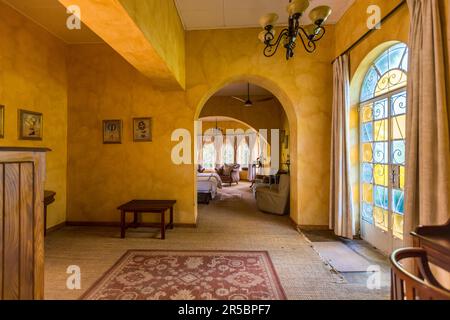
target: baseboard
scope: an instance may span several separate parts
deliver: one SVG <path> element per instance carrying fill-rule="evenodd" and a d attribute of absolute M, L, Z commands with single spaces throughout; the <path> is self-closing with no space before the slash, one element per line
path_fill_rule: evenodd
<path fill-rule="evenodd" d="M 66 222 L 63 222 L 47 229 L 46 232 L 47 236 L 48 235 L 61 229 L 65 227 L 66 226 Z"/>
<path fill-rule="evenodd" d="M 329 231 L 331 230 L 328 225 L 298 225 L 298 228 L 300 228 L 300 230 L 311 231 Z"/>
<path fill-rule="evenodd" d="M 64 225 L 71 227 L 115 227 L 119 228 L 120 226 L 120 222 L 98 222 L 78 221 L 67 221 Z M 174 227 L 181 228 L 197 228 L 197 224 L 195 224 L 174 223 Z M 155 223 L 143 223 L 139 226 L 143 227 L 158 228 L 159 228 L 161 224 Z"/>
<path fill-rule="evenodd" d="M 310 231 L 329 231 L 330 229 L 328 225 L 301 225 L 297 224 L 290 216 L 290 221 L 294 228 L 297 228 L 301 230 Z"/>

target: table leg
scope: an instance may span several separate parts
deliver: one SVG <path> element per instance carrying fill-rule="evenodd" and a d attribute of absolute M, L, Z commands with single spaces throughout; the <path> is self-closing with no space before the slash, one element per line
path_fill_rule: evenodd
<path fill-rule="evenodd" d="M 140 224 L 139 219 L 139 214 L 138 212 L 134 212 L 134 228 L 138 228 L 139 224 Z"/>
<path fill-rule="evenodd" d="M 174 209 L 172 206 L 170 209 L 170 229 L 174 229 Z"/>
<path fill-rule="evenodd" d="M 126 221 L 125 217 L 126 215 L 125 211 L 121 211 L 121 238 L 124 239 L 125 237 L 126 225 Z"/>
<path fill-rule="evenodd" d="M 165 222 L 165 210 L 164 210 L 162 211 L 161 212 L 161 239 L 164 240 L 165 238 L 165 231 L 166 227 Z"/>

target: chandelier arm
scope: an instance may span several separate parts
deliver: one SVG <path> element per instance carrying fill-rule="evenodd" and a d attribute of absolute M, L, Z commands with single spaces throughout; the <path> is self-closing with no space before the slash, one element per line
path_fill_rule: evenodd
<path fill-rule="evenodd" d="M 309 39 L 309 35 L 306 32 L 302 27 L 299 27 L 299 29 L 297 33 L 298 34 L 298 38 L 300 38 L 305 49 L 308 53 L 313 53 L 316 49 L 316 44 L 314 40 Z M 308 42 L 305 41 L 304 36 L 308 41 Z"/>
<path fill-rule="evenodd" d="M 287 29 L 283 29 L 285 30 L 282 30 L 278 37 L 278 39 L 273 43 L 269 43 L 271 42 L 266 43 L 266 46 L 264 50 L 264 55 L 267 57 L 271 57 L 276 53 L 283 38 L 288 36 L 289 30 Z"/>
<path fill-rule="evenodd" d="M 320 31 L 319 36 L 320 34 L 320 36 L 314 39 L 314 42 L 320 41 L 322 39 L 326 32 L 326 29 L 322 26 L 318 27 L 318 28 Z"/>

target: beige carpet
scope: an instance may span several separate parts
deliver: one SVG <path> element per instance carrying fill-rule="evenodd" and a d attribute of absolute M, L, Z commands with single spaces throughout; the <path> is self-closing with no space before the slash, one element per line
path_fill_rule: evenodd
<path fill-rule="evenodd" d="M 258 211 L 248 184 L 242 184 L 237 187 L 226 187 L 221 192 L 234 195 L 238 192 L 242 194 L 241 201 L 237 201 L 235 196 L 231 196 L 232 200 L 214 201 L 209 205 L 199 205 L 198 228 L 176 228 L 167 232 L 167 241 L 155 240 L 156 230 L 149 234 L 146 230 L 130 230 L 125 240 L 120 239 L 120 231 L 115 228 L 91 228 L 70 227 L 51 234 L 46 239 L 46 256 L 45 295 L 47 299 L 77 299 L 90 287 L 129 250 L 224 250 L 247 251 L 268 251 L 284 290 L 288 299 L 389 299 L 389 287 L 383 286 L 381 290 L 367 290 L 364 281 L 340 283 L 339 278 L 325 264 L 309 243 L 291 224 L 289 218 L 262 214 Z M 81 267 L 81 290 L 70 290 L 66 288 L 67 275 L 66 270 L 71 264 Z"/>

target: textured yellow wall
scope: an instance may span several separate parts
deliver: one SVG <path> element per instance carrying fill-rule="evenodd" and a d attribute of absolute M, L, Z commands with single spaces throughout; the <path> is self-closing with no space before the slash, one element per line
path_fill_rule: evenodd
<path fill-rule="evenodd" d="M 330 64 L 334 51 L 333 41 L 335 29 L 331 26 L 314 54 L 307 54 L 299 44 L 295 58 L 287 62 L 282 51 L 270 59 L 263 56 L 263 46 L 257 38 L 260 29 L 220 30 L 194 31 L 187 33 L 187 94 L 189 105 L 199 115 L 204 104 L 212 94 L 225 85 L 236 80 L 246 80 L 268 89 L 276 96 L 285 109 L 290 124 L 291 158 L 293 162 L 291 212 L 291 218 L 297 223 L 303 225 L 328 225 L 330 148 L 332 68 Z"/>
<path fill-rule="evenodd" d="M 172 72 L 179 83 L 184 89 L 185 83 L 185 32 L 173 0 L 149 0 L 145 1 L 139 0 L 120 0 L 120 2 L 128 12 L 130 16 L 136 24 L 142 31 L 158 53 L 166 63 L 168 67 Z"/>
<path fill-rule="evenodd" d="M 177 21 L 178 15 L 173 6 L 169 6 L 162 1 L 151 0 L 152 5 L 148 7 L 139 3 L 139 6 L 145 16 L 135 15 L 136 21 L 132 18 L 119 0 L 58 0 L 63 6 L 79 5 L 81 12 L 81 18 L 83 22 L 112 48 L 117 51 L 120 55 L 138 70 L 152 80 L 154 85 L 164 90 L 168 90 L 184 88 L 184 67 L 179 62 L 177 57 L 181 57 L 180 62 L 184 54 L 183 41 L 184 32 L 179 28 L 180 24 L 171 24 L 169 28 L 168 23 Z M 162 44 L 158 42 L 165 35 L 165 41 L 170 41 L 170 44 Z M 123 1 L 129 4 L 128 8 L 133 11 L 133 1 Z M 150 28 L 154 28 L 152 32 L 144 31 Z M 153 8 L 151 12 L 147 11 L 149 7 Z M 166 22 L 160 18 L 169 19 Z M 149 35 L 153 37 L 149 39 Z"/>
<path fill-rule="evenodd" d="M 53 149 L 47 155 L 47 170 L 46 189 L 57 191 L 56 202 L 49 207 L 47 227 L 51 227 L 65 221 L 66 217 L 67 128 L 67 83 L 65 57 L 66 49 L 62 42 L 6 5 L 0 2 L 0 32 L 1 36 L 0 45 L 0 104 L 5 105 L 5 138 L 0 140 L 0 146 L 41 146 Z M 24 109 L 43 113 L 44 135 L 43 141 L 36 142 L 18 141 L 18 109 Z"/>
<path fill-rule="evenodd" d="M 125 61 L 107 45 L 70 45 L 68 60 L 69 88 L 69 161 L 68 190 L 69 194 L 68 221 L 119 221 L 117 206 L 132 199 L 146 198 L 153 199 L 176 199 L 175 219 L 177 223 L 195 223 L 194 184 L 194 165 L 174 165 L 171 160 L 171 151 L 175 143 L 171 143 L 171 133 L 178 128 L 186 128 L 193 131 L 193 111 L 186 107 L 184 91 L 162 92 L 154 88 L 152 82 Z M 102 119 L 122 119 L 124 124 L 123 141 L 122 145 L 102 145 Z M 132 117 L 153 117 L 153 143 L 133 143 L 132 126 Z"/>
<path fill-rule="evenodd" d="M 356 0 L 339 21 L 336 25 L 335 44 L 335 55 L 336 57 L 341 54 L 347 49 L 359 38 L 368 31 L 367 22 L 369 18 L 369 14 L 367 12 L 368 7 L 372 5 L 377 5 L 381 9 L 382 17 L 383 17 L 399 4 L 403 0 Z M 390 30 L 395 33 L 398 26 L 402 27 L 401 22 L 398 22 L 395 29 Z M 409 20 L 407 24 L 409 26 Z"/>

